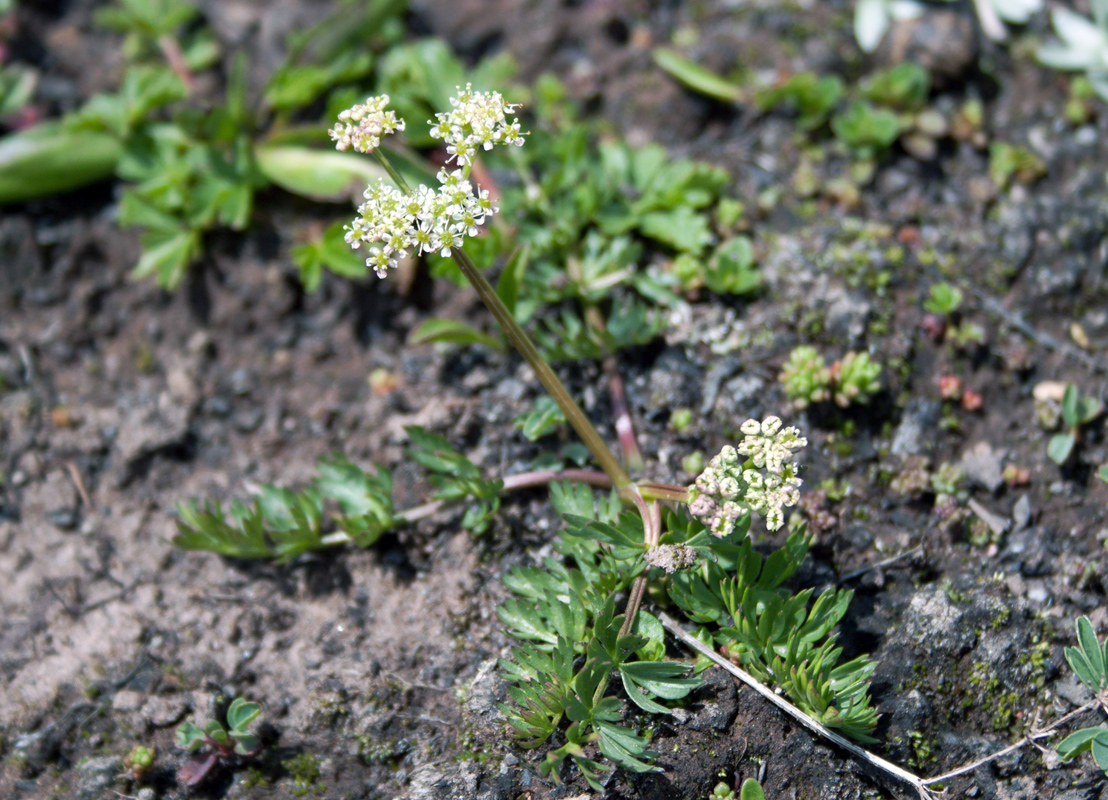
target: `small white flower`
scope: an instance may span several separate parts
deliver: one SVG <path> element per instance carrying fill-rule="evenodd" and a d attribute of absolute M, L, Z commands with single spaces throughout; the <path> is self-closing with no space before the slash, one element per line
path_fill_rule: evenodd
<path fill-rule="evenodd" d="M 455 160 L 458 165 L 467 166 L 472 164 L 478 148 L 487 151 L 498 145 L 522 146 L 524 142 L 518 119 L 507 122 L 507 115 L 513 113 L 519 106 L 506 102 L 499 92 L 474 92 L 470 83 L 465 88 L 457 87 L 458 95 L 451 99 L 452 111 L 438 114 L 429 134 L 434 138 L 441 139 L 447 144 L 448 160 Z"/>
<path fill-rule="evenodd" d="M 358 152 L 369 153 L 380 146 L 381 136 L 406 129 L 404 120 L 396 118 L 395 112 L 385 110 L 389 100 L 388 95 L 368 98 L 364 104 L 355 105 L 339 114 L 339 122 L 330 131 L 330 138 L 336 142 L 336 148 L 341 151 L 353 149 Z"/>
<path fill-rule="evenodd" d="M 738 447 L 725 446 L 709 463 L 690 489 L 690 513 L 706 525 L 714 535 L 723 536 L 730 534 L 735 524 L 743 515 L 752 511 L 764 515 L 768 529 L 776 531 L 783 523 L 783 508 L 795 505 L 799 498 L 798 490 L 802 482 L 797 476 L 796 464 L 790 463 L 796 451 L 808 444 L 795 427 L 784 427 L 779 417 L 771 416 L 762 421 L 748 420 L 740 427 L 745 439 Z M 747 460 L 740 463 L 739 456 L 745 456 Z"/>

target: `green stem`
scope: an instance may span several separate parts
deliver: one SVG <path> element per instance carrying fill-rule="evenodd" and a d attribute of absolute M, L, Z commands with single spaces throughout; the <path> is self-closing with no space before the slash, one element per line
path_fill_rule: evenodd
<path fill-rule="evenodd" d="M 581 438 L 605 473 L 609 475 L 617 488 L 622 490 L 631 486 L 631 479 L 564 385 L 543 358 L 536 347 L 501 300 L 493 287 L 462 248 L 451 250 L 454 259 L 482 300 L 492 313 L 511 342 L 531 367 L 539 380 L 562 410 L 567 420 Z"/>
<path fill-rule="evenodd" d="M 634 490 L 629 476 L 567 389 L 543 358 L 536 347 L 501 300 L 493 287 L 462 248 L 451 248 L 451 254 L 461 270 L 502 328 L 510 341 L 531 367 L 544 387 L 562 410 L 567 420 L 576 431 L 606 474 L 610 477 L 617 488 Z M 380 149 L 374 149 L 373 154 L 402 192 L 411 193 L 411 188 Z"/>

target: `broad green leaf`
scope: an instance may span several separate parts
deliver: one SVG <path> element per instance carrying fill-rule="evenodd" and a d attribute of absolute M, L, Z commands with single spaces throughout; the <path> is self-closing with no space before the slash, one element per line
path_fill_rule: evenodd
<path fill-rule="evenodd" d="M 259 170 L 271 182 L 292 193 L 318 201 L 344 202 L 361 193 L 367 184 L 387 177 L 385 171 L 372 159 L 363 155 L 285 145 L 262 145 L 255 146 L 254 153 Z"/>
<path fill-rule="evenodd" d="M 764 792 L 759 782 L 752 778 L 748 778 L 743 783 L 740 792 L 740 800 L 765 800 Z"/>
<path fill-rule="evenodd" d="M 523 278 L 527 268 L 531 245 L 527 243 L 515 249 L 502 270 L 496 288 L 497 294 L 510 313 L 514 314 Z"/>
<path fill-rule="evenodd" d="M 639 611 L 632 629 L 634 633 L 646 638 L 648 642 L 636 653 L 645 661 L 657 661 L 663 658 L 665 654 L 665 630 L 658 618 L 646 611 Z"/>
<path fill-rule="evenodd" d="M 177 728 L 175 736 L 175 743 L 177 747 L 190 752 L 197 750 L 204 744 L 206 736 L 204 731 L 190 721 L 182 724 Z"/>
<path fill-rule="evenodd" d="M 652 56 L 655 63 L 662 69 L 688 88 L 696 92 L 721 101 L 733 103 L 739 102 L 742 96 L 742 90 L 740 86 L 728 81 L 672 50 L 660 47 L 654 49 Z"/>
<path fill-rule="evenodd" d="M 1094 740 L 1108 733 L 1108 729 L 1101 727 L 1094 727 L 1079 730 L 1068 736 L 1059 743 L 1057 750 L 1060 758 L 1068 760 L 1090 748 Z"/>
<path fill-rule="evenodd" d="M 712 238 L 708 218 L 687 206 L 680 206 L 672 211 L 658 211 L 645 214 L 641 218 L 639 228 L 643 235 L 668 245 L 679 251 L 698 253 L 711 242 Z"/>
<path fill-rule="evenodd" d="M 261 705 L 250 702 L 239 696 L 231 704 L 227 710 L 226 715 L 228 725 L 233 732 L 245 731 L 247 725 L 261 714 Z"/>
<path fill-rule="evenodd" d="M 1056 463 L 1060 465 L 1064 464 L 1069 458 L 1075 445 L 1076 440 L 1073 433 L 1062 433 L 1056 434 L 1049 440 L 1047 451 L 1049 457 Z"/>
<path fill-rule="evenodd" d="M 1077 388 L 1074 384 L 1067 384 L 1064 391 L 1061 408 L 1064 422 L 1068 428 L 1076 428 L 1080 423 L 1077 407 L 1078 403 L 1079 395 Z"/>
<path fill-rule="evenodd" d="M 409 344 L 420 344 L 432 342 L 456 344 L 464 346 L 473 345 L 483 345 L 500 352 L 504 349 L 504 343 L 497 339 L 481 332 L 463 322 L 445 319 L 431 319 L 424 322 L 409 335 L 408 340 Z"/>
<path fill-rule="evenodd" d="M 1101 733 L 1093 739 L 1091 746 L 1091 752 L 1095 762 L 1102 771 L 1108 773 L 1108 730 L 1102 730 Z"/>
<path fill-rule="evenodd" d="M 255 733 L 243 731 L 232 731 L 231 736 L 235 741 L 235 745 L 234 752 L 240 755 L 248 755 L 257 751 L 259 747 L 259 738 Z"/>
<path fill-rule="evenodd" d="M 1108 680 L 1108 676 L 1100 644 L 1090 621 L 1087 617 L 1083 616 L 1077 620 L 1076 627 L 1079 644 L 1097 680 L 1096 684 L 1090 688 L 1097 692 Z"/>
<path fill-rule="evenodd" d="M 110 134 L 94 131 L 71 131 L 55 123 L 46 123 L 0 138 L 0 204 L 21 203 L 36 198 L 64 193 L 110 178 L 122 154 L 122 147 L 118 139 Z"/>

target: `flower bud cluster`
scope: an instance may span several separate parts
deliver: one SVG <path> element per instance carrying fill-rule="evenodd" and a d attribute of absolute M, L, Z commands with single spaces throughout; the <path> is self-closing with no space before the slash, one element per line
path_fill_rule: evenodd
<path fill-rule="evenodd" d="M 365 201 L 358 209 L 358 216 L 346 229 L 345 239 L 355 250 L 364 243 L 370 248 L 366 264 L 382 278 L 412 249 L 422 254 L 437 252 L 448 258 L 452 248 L 461 247 L 465 237 L 477 236 L 479 226 L 498 211 L 487 190 L 475 189 L 459 169 L 452 172 L 442 169 L 437 175 L 440 185 L 437 191 L 421 184 L 410 196 L 381 181 L 368 187 L 364 193 Z"/>
<path fill-rule="evenodd" d="M 777 530 L 783 523 L 783 508 L 797 504 L 802 481 L 797 477 L 797 467 L 791 460 L 794 454 L 808 443 L 795 427 L 783 427 L 780 418 L 769 416 L 764 421 L 748 420 L 740 426 L 745 438 L 738 448 L 726 446 L 712 460 L 690 488 L 690 512 L 719 537 L 729 535 L 739 519 L 751 512 L 763 515 L 769 530 Z"/>
<path fill-rule="evenodd" d="M 669 544 L 653 546 L 644 553 L 644 560 L 653 566 L 663 569 L 668 575 L 676 571 L 694 566 L 698 559 L 694 549 L 683 544 Z"/>
<path fill-rule="evenodd" d="M 518 118 L 509 123 L 506 116 L 518 109 L 517 105 L 507 103 L 499 92 L 475 92 L 469 83 L 465 88 L 457 87 L 458 95 L 450 100 L 453 110 L 446 113 L 436 113 L 435 125 L 430 129 L 430 136 L 444 140 L 450 158 L 454 158 L 461 167 L 471 165 L 476 156 L 478 147 L 487 151 L 498 145 L 521 146 L 525 143 Z"/>
<path fill-rule="evenodd" d="M 339 115 L 339 121 L 330 132 L 331 139 L 336 142 L 336 148 L 341 151 L 353 149 L 361 153 L 369 153 L 380 146 L 381 137 L 405 129 L 405 121 L 397 118 L 395 112 L 384 110 L 389 102 L 388 94 L 375 97 L 371 97 L 364 103 L 343 111 Z"/>

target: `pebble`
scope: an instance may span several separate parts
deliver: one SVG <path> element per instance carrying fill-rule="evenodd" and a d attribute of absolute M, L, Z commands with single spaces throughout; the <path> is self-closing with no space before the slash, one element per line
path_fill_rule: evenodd
<path fill-rule="evenodd" d="M 1003 485 L 1002 466 L 1003 451 L 993 451 L 992 447 L 986 442 L 979 442 L 962 455 L 961 465 L 970 481 L 994 493 Z"/>

